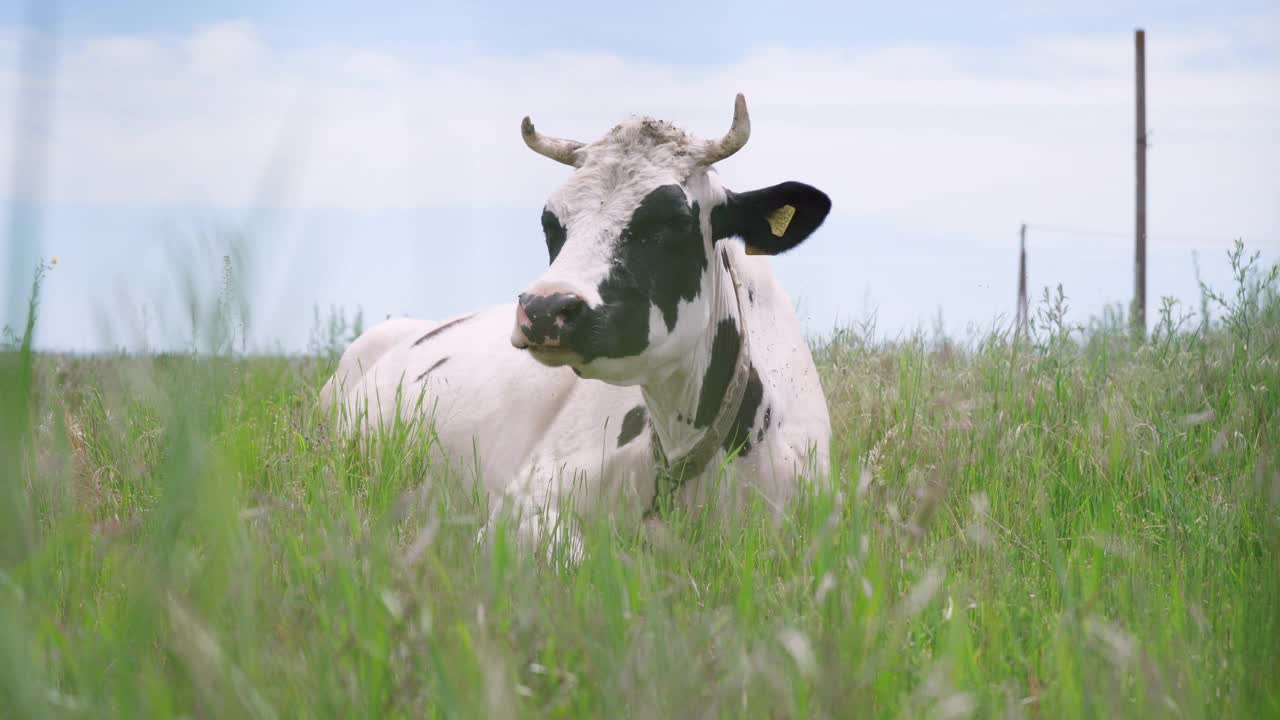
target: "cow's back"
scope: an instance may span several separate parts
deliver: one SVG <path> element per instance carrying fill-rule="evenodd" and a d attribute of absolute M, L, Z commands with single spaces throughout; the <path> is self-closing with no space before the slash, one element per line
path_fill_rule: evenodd
<path fill-rule="evenodd" d="M 320 391 L 320 405 L 322 410 L 328 412 L 338 398 L 344 396 L 348 390 L 357 386 L 364 373 L 378 362 L 386 352 L 405 338 L 415 334 L 425 333 L 440 323 L 412 318 L 393 318 L 381 322 L 366 330 L 353 341 L 343 353 L 333 374 Z"/>

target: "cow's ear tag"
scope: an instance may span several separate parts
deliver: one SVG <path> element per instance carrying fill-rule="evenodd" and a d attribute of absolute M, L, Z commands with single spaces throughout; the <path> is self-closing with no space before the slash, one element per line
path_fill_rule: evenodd
<path fill-rule="evenodd" d="M 749 245 L 745 245 L 745 253 L 748 255 L 768 255 L 769 253 L 763 250 L 757 249 L 756 247 Z"/>
<path fill-rule="evenodd" d="M 780 207 L 769 214 L 766 218 L 770 226 L 772 234 L 777 237 L 783 237 L 787 229 L 795 214 L 796 210 L 794 206 L 788 204 Z"/>

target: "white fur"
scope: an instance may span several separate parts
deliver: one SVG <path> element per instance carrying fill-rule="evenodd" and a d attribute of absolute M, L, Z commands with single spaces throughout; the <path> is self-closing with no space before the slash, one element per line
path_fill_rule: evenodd
<path fill-rule="evenodd" d="M 333 376 L 322 389 L 320 403 L 323 410 L 327 411 L 332 407 L 341 389 L 350 387 L 385 354 L 387 350 L 398 342 L 411 335 L 418 337 L 436 327 L 438 323 L 419 319 L 405 318 L 387 319 L 368 329 L 353 341 L 343 354 Z"/>

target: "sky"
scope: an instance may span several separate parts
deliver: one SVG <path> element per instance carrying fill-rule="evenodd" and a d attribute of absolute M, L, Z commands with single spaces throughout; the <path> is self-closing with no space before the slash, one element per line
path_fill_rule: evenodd
<path fill-rule="evenodd" d="M 43 288 L 37 346 L 52 350 L 155 349 L 182 345 L 191 338 L 189 287 L 211 303 L 230 242 L 249 314 L 247 346 L 260 351 L 304 351 L 314 330 L 315 309 L 362 309 L 366 323 L 390 316 L 443 317 L 512 299 L 546 267 L 539 209 L 569 170 L 526 149 L 518 132 L 527 113 L 545 133 L 590 141 L 630 114 L 653 115 L 709 137 L 728 129 L 735 92 L 745 93 L 754 127 L 748 146 L 718 166 L 724 185 L 742 191 L 795 179 L 818 186 L 834 200 L 830 219 L 807 243 L 771 262 L 813 336 L 873 317 L 882 337 L 936 326 L 961 336 L 1010 320 L 1014 311 L 1019 227 L 1026 222 L 1032 308 L 1043 288 L 1062 284 L 1077 323 L 1131 297 L 1134 211 L 1134 28 L 1145 28 L 1148 106 L 1148 303 L 1150 316 L 1166 295 L 1197 306 L 1196 259 L 1203 279 L 1222 289 L 1231 281 L 1225 253 L 1237 237 L 1269 263 L 1280 257 L 1280 13 L 1274 2 L 947 2 L 631 3 L 240 2 L 168 3 L 0 2 L 0 184 L 6 248 L 0 282 L 4 324 L 16 324 L 35 262 L 57 256 Z M 30 109 L 43 107 L 48 122 L 30 122 Z"/>

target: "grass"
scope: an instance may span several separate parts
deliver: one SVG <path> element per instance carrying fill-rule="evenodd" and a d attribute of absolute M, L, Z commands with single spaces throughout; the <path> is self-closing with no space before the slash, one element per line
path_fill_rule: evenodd
<path fill-rule="evenodd" d="M 686 514 L 651 532 L 599 519 L 584 524 L 585 560 L 568 570 L 518 550 L 501 523 L 485 547 L 474 543 L 488 511 L 465 470 L 432 460 L 429 427 L 398 427 L 364 450 L 329 433 L 315 399 L 336 358 L 333 350 L 302 359 L 187 354 L 80 358 L 33 356 L 15 332 L 3 362 L 0 564 L 0 717 L 1030 717 L 1280 717 L 1280 309 L 1275 272 L 1260 277 L 1237 246 L 1238 289 L 1223 295 L 1206 287 L 1203 308 L 1192 315 L 1167 301 L 1152 337 L 1135 342 L 1118 314 L 1072 329 L 1065 296 L 1046 294 L 1028 338 L 995 333 L 963 346 L 945 337 L 876 340 L 866 329 L 843 329 L 814 347 L 832 412 L 834 470 L 775 524 L 756 506 L 723 524 Z"/>

